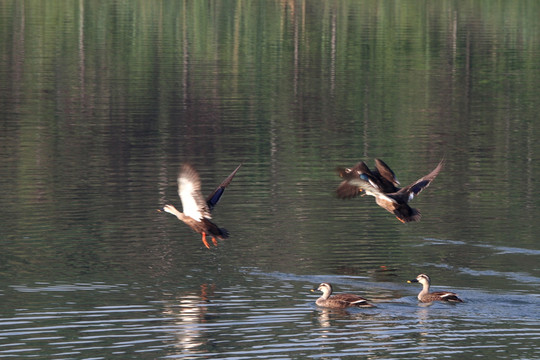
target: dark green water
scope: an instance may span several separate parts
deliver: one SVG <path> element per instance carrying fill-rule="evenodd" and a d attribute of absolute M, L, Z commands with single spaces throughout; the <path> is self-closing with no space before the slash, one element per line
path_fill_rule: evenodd
<path fill-rule="evenodd" d="M 538 214 L 538 110 L 540 106 L 540 4 L 535 1 L 160 1 L 51 1 L 3 1 L 0 11 L 0 358 L 108 359 L 145 358 L 317 358 L 432 359 L 486 357 L 501 359 L 531 359 L 540 357 L 537 347 L 540 338 Z M 411 203 L 424 215 L 419 223 L 402 224 L 367 197 L 346 201 L 335 198 L 336 166 L 350 166 L 363 158 L 370 166 L 376 156 L 387 161 L 405 185 L 430 172 L 444 156 L 447 164 L 433 184 Z M 155 210 L 170 202 L 180 208 L 175 177 L 182 161 L 190 161 L 199 169 L 206 195 L 240 163 L 244 163 L 214 213 L 214 221 L 232 234 L 216 248 L 206 250 L 197 234 L 171 216 Z M 378 308 L 340 312 L 318 309 L 310 289 L 322 281 L 332 282 L 338 292 L 355 292 L 372 300 Z M 435 290 L 455 290 L 466 303 L 419 305 L 415 297 L 420 288 L 405 282 L 422 272 L 430 274 Z"/>

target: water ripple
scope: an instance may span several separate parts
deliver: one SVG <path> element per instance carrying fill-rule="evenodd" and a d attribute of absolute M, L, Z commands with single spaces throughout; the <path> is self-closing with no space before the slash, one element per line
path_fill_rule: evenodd
<path fill-rule="evenodd" d="M 482 248 L 491 249 L 498 254 L 511 254 L 536 255 L 540 255 L 540 250 L 528 249 L 524 248 L 501 246 L 487 244 L 471 243 L 467 243 L 463 241 L 443 239 L 431 238 L 424 238 L 426 243 L 417 246 L 430 245 L 465 245 L 478 247 Z"/>
<path fill-rule="evenodd" d="M 470 300 L 460 305 L 436 304 L 429 306 L 417 306 L 414 296 L 379 302 L 376 309 L 355 309 L 344 311 L 316 308 L 313 295 L 305 293 L 306 283 L 316 282 L 314 277 L 283 273 L 264 273 L 257 269 L 249 269 L 251 287 L 237 285 L 220 289 L 205 285 L 201 287 L 203 294 L 198 296 L 194 292 L 175 289 L 166 289 L 169 299 L 158 299 L 142 304 L 127 302 L 118 306 L 98 305 L 86 310 L 50 309 L 43 311 L 20 310 L 11 316 L 4 316 L 0 321 L 0 357 L 32 357 L 49 355 L 53 357 L 85 357 L 112 354 L 122 357 L 130 357 L 136 354 L 152 354 L 154 358 L 201 358 L 218 357 L 224 359 L 318 358 L 355 357 L 362 354 L 383 358 L 416 358 L 420 353 L 465 357 L 478 353 L 492 354 L 509 347 L 532 356 L 540 333 L 540 322 L 531 310 L 538 304 L 534 297 L 500 294 L 495 302 L 485 301 L 486 295 L 474 289 L 464 290 L 464 295 Z M 368 283 L 367 279 L 348 276 L 331 276 L 332 281 L 345 286 L 358 280 Z M 512 345 L 499 343 L 501 338 L 513 338 Z M 130 294 L 137 285 L 124 285 L 124 290 Z M 54 284 L 42 288 L 55 289 Z M 287 286 L 282 287 L 283 281 L 287 281 Z M 101 286 L 94 289 L 98 294 Z"/>

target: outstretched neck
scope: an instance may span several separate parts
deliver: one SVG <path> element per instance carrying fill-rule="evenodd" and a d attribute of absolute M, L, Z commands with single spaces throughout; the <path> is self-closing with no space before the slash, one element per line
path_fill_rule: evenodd
<path fill-rule="evenodd" d="M 181 212 L 177 210 L 174 206 L 170 205 L 165 205 L 163 209 L 165 212 L 175 215 L 179 220 L 184 221 L 185 217 L 185 215 Z"/>

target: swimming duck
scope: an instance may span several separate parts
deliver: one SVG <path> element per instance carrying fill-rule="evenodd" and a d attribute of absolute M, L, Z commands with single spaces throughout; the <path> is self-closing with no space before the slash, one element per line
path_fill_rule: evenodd
<path fill-rule="evenodd" d="M 178 184 L 178 193 L 182 203 L 183 213 L 179 211 L 172 205 L 165 205 L 162 211 L 175 215 L 180 220 L 186 224 L 196 232 L 202 234 L 202 243 L 210 250 L 210 246 L 206 238 L 207 234 L 211 236 L 214 246 L 218 245 L 216 238 L 221 239 L 227 238 L 229 234 L 226 229 L 220 228 L 211 221 L 211 211 L 219 201 L 225 190 L 241 166 L 241 164 L 212 192 L 205 201 L 201 192 L 201 182 L 198 173 L 192 165 L 188 164 L 182 164 L 177 180 Z"/>
<path fill-rule="evenodd" d="M 331 284 L 327 283 L 322 283 L 315 289 L 311 289 L 312 292 L 319 291 L 323 293 L 321 297 L 316 300 L 316 305 L 323 307 L 332 308 L 342 309 L 350 307 L 376 307 L 371 304 L 364 298 L 360 296 L 352 294 L 348 294 L 344 293 L 331 296 L 333 290 Z"/>
<path fill-rule="evenodd" d="M 404 223 L 420 220 L 421 216 L 420 212 L 416 209 L 410 207 L 408 203 L 424 189 L 429 186 L 442 169 L 444 162 L 444 158 L 433 171 L 409 185 L 402 188 L 395 187 L 399 184 L 392 170 L 381 160 L 376 160 L 377 172 L 371 172 L 365 163 L 361 161 L 352 168 L 338 168 L 339 175 L 344 179 L 337 189 L 337 196 L 344 199 L 355 197 L 362 191 L 367 195 L 374 196 L 377 204 L 388 211 L 394 214 L 398 220 Z"/>
<path fill-rule="evenodd" d="M 422 284 L 423 288 L 421 292 L 417 295 L 418 300 L 424 303 L 427 303 L 435 301 L 459 302 L 463 302 L 456 293 L 445 291 L 434 292 L 430 293 L 429 290 L 431 281 L 428 275 L 424 274 L 419 274 L 415 279 L 406 281 L 409 283 L 413 283 L 417 282 Z"/>

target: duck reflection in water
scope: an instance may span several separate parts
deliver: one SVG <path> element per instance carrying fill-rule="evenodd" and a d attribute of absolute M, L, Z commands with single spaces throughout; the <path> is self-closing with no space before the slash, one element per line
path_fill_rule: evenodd
<path fill-rule="evenodd" d="M 216 285 L 204 283 L 200 285 L 200 291 L 187 291 L 173 297 L 170 301 L 166 301 L 162 311 L 165 316 L 169 317 L 174 327 L 175 347 L 180 348 L 179 355 L 186 351 L 191 351 L 199 348 L 208 342 L 207 334 L 198 326 L 192 326 L 208 322 L 209 321 L 208 308 L 205 304 L 210 303 L 211 299 L 214 295 Z"/>
<path fill-rule="evenodd" d="M 183 212 L 178 211 L 173 205 L 165 205 L 162 211 L 175 215 L 178 219 L 182 221 L 196 232 L 202 234 L 202 241 L 206 248 L 210 249 L 210 245 L 206 239 L 207 234 L 211 236 L 213 244 L 217 246 L 218 244 L 216 239 L 226 239 L 229 235 L 227 230 L 219 227 L 211 221 L 211 212 L 215 206 L 219 201 L 225 190 L 232 180 L 241 166 L 241 164 L 210 194 L 205 201 L 201 192 L 201 183 L 199 175 L 195 169 L 189 164 L 183 164 L 181 168 L 177 179 L 178 185 L 178 193 L 182 203 Z"/>
<path fill-rule="evenodd" d="M 377 170 L 371 171 L 363 161 L 361 161 L 351 168 L 338 168 L 339 176 L 344 179 L 336 190 L 338 197 L 344 199 L 356 197 L 362 193 L 369 195 L 374 196 L 377 204 L 381 207 L 395 215 L 397 219 L 403 223 L 411 222 L 420 220 L 421 216 L 420 212 L 416 209 L 410 207 L 408 203 L 424 189 L 429 186 L 442 169 L 444 163 L 444 159 L 440 161 L 436 168 L 430 173 L 407 186 L 400 188 L 396 186 L 400 184 L 394 173 L 386 163 L 379 159 L 375 160 Z"/>
<path fill-rule="evenodd" d="M 318 322 L 321 327 L 326 328 L 332 327 L 336 321 L 347 321 L 352 320 L 363 321 L 376 319 L 379 315 L 373 312 L 353 311 L 349 310 L 352 308 L 340 309 L 319 307 L 314 313 L 315 320 Z"/>

